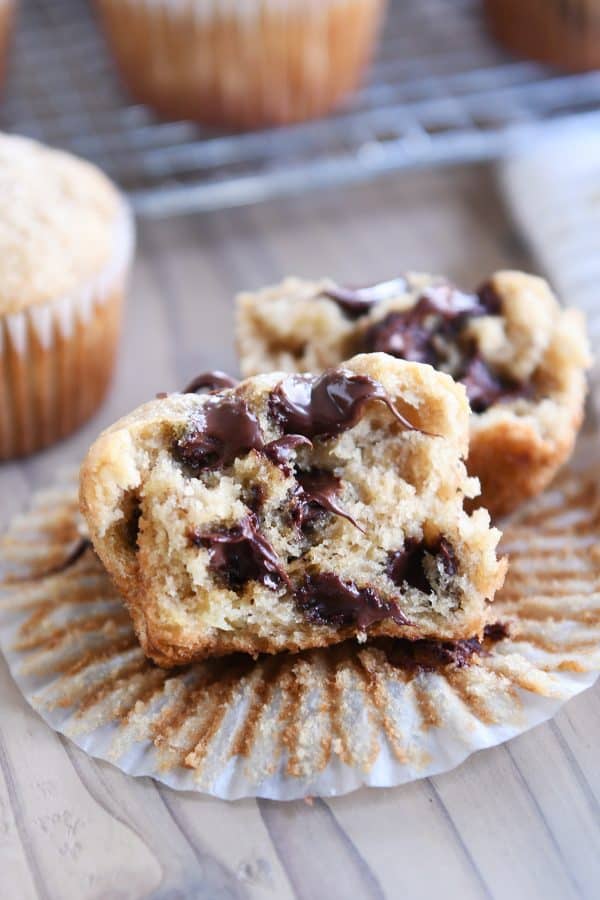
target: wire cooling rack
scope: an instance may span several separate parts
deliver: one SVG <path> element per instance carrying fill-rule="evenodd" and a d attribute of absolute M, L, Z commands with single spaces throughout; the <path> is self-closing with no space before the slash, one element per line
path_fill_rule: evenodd
<path fill-rule="evenodd" d="M 516 61 L 495 46 L 485 33 L 478 0 L 396 0 L 391 7 L 370 79 L 356 96 L 330 118 L 284 128 L 235 135 L 206 130 L 187 122 L 162 123 L 145 107 L 132 103 L 120 86 L 91 10 L 91 0 L 21 0 L 8 82 L 0 114 L 0 126 L 72 150 L 102 165 L 130 195 L 139 214 L 158 215 L 239 205 L 283 193 L 363 179 L 390 170 L 487 158 L 500 154 L 518 135 L 530 138 L 538 132 L 540 123 L 590 116 L 600 124 L 600 71 L 571 77 L 530 62 Z"/>

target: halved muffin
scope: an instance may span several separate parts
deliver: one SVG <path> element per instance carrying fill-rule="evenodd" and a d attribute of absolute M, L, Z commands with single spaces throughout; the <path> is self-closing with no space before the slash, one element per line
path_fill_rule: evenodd
<path fill-rule="evenodd" d="M 482 494 L 478 501 L 496 515 L 509 512 L 526 499 L 542 491 L 571 452 L 582 420 L 586 388 L 585 371 L 590 361 L 583 317 L 579 311 L 561 308 L 545 280 L 518 272 L 497 272 L 474 293 L 464 293 L 440 277 L 413 273 L 369 288 L 354 290 L 341 287 L 329 280 L 313 282 L 290 278 L 279 285 L 238 296 L 238 342 L 242 372 L 247 376 L 274 369 L 318 372 L 360 352 L 385 352 L 395 357 L 429 364 L 465 384 L 472 412 L 468 471 L 481 480 Z"/>
<path fill-rule="evenodd" d="M 467 515 L 462 502 L 476 493 L 478 484 L 468 477 L 462 458 L 467 453 L 469 412 L 464 389 L 431 368 L 376 354 L 362 355 L 318 377 L 271 373 L 205 394 L 172 394 L 144 405 L 101 435 L 89 452 L 81 471 L 81 504 L 95 549 L 125 598 L 143 648 L 157 663 L 167 666 L 238 651 L 257 654 L 324 646 L 350 638 L 383 635 L 451 640 L 480 635 L 486 621 L 486 605 L 504 578 L 505 563 L 495 558 L 500 532 L 490 528 L 486 510 Z"/>

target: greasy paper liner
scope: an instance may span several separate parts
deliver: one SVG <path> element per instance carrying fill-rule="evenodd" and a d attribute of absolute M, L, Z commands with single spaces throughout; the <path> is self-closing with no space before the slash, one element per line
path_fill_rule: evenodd
<path fill-rule="evenodd" d="M 222 127 L 249 128 L 291 122 L 322 115 L 356 87 L 370 58 L 387 0 L 203 0 L 95 0 L 106 34 L 124 82 L 138 99 L 154 107 L 167 118 L 187 118 Z"/>
<path fill-rule="evenodd" d="M 67 296 L 57 297 L 46 303 L 30 306 L 17 313 L 0 316 L 0 461 L 26 455 L 56 442 L 74 431 L 94 413 L 102 401 L 111 379 L 121 322 L 121 313 L 127 275 L 134 250 L 135 232 L 132 214 L 124 201 L 120 201 L 112 229 L 111 254 L 100 272 Z"/>
<path fill-rule="evenodd" d="M 34 498 L 32 511 L 17 520 L 1 542 L 0 643 L 14 678 L 27 700 L 49 724 L 90 754 L 111 761 L 130 775 L 151 775 L 176 789 L 196 790 L 231 799 L 249 796 L 289 799 L 312 795 L 340 795 L 364 785 L 393 786 L 451 769 L 476 750 L 501 743 L 552 717 L 564 702 L 595 682 L 600 664 L 600 469 L 570 469 L 553 487 L 505 525 L 503 548 L 512 558 L 508 582 L 494 605 L 494 619 L 509 625 L 510 637 L 491 642 L 459 664 L 413 648 L 407 641 L 375 645 L 349 643 L 336 648 L 253 660 L 239 656 L 192 665 L 181 670 L 161 670 L 143 657 L 126 612 L 96 556 L 80 538 L 74 473 Z"/>

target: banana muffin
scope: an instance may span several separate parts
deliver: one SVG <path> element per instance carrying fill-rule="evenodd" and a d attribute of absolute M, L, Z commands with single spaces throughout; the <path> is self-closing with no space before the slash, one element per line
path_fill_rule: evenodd
<path fill-rule="evenodd" d="M 84 161 L 23 138 L 0 134 L 0 252 L 3 261 L 0 270 L 0 461 L 34 452 L 70 434 L 96 410 L 105 394 L 112 372 L 127 274 L 133 247 L 133 224 L 127 205 L 115 187 L 99 170 Z"/>
<path fill-rule="evenodd" d="M 315 282 L 289 278 L 279 285 L 237 297 L 238 345 L 243 375 L 253 375 L 263 371 L 318 372 L 360 352 L 385 352 L 393 356 L 432 365 L 464 383 L 471 407 L 471 430 L 468 466 L 470 474 L 480 479 L 483 494 L 477 500 L 495 515 L 505 514 L 544 489 L 571 452 L 582 420 L 586 388 L 585 371 L 590 361 L 584 321 L 580 311 L 562 309 L 545 280 L 519 272 L 501 271 L 491 276 L 475 293 L 465 293 L 438 276 L 411 274 L 364 289 L 346 289 L 327 279 Z"/>
<path fill-rule="evenodd" d="M 223 377 L 198 379 L 186 393 L 161 396 L 133 412 L 102 434 L 89 452 L 81 471 L 81 506 L 96 551 L 124 597 L 144 652 L 163 667 L 239 651 L 253 655 L 331 645 L 352 637 L 383 636 L 456 640 L 482 634 L 488 603 L 504 579 L 505 562 L 495 556 L 500 533 L 490 526 L 487 510 L 466 514 L 462 503 L 478 491 L 477 481 L 468 477 L 463 460 L 468 448 L 469 412 L 464 387 L 429 367 L 370 353 L 317 376 L 268 373 L 226 388 Z"/>
<path fill-rule="evenodd" d="M 124 81 L 137 99 L 151 106 L 167 118 L 184 118 L 219 127 L 245 129 L 295 122 L 327 113 L 358 85 L 369 62 L 385 8 L 385 0 L 203 0 L 162 0 L 96 0 L 105 32 Z"/>

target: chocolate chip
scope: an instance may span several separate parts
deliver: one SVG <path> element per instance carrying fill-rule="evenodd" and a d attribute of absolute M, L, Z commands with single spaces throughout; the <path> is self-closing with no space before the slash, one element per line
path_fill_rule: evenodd
<path fill-rule="evenodd" d="M 294 497 L 292 516 L 298 528 L 304 529 L 315 521 L 323 510 L 345 518 L 359 530 L 364 532 L 353 517 L 346 511 L 336 496 L 341 490 L 341 480 L 332 473 L 324 470 L 314 469 L 308 472 L 299 472 L 296 476 L 299 488 Z"/>
<path fill-rule="evenodd" d="M 323 295 L 336 302 L 348 319 L 356 319 L 368 313 L 372 307 L 381 301 L 395 297 L 405 292 L 407 287 L 407 282 L 405 278 L 399 276 L 398 278 L 367 287 L 355 289 L 336 285 L 324 291 Z"/>
<path fill-rule="evenodd" d="M 502 299 L 495 288 L 492 283 L 488 281 L 481 285 L 477 292 L 480 302 L 484 307 L 487 315 L 501 315 L 502 311 Z"/>
<path fill-rule="evenodd" d="M 189 394 L 197 394 L 203 392 L 211 393 L 223 389 L 235 387 L 239 382 L 234 378 L 219 370 L 206 372 L 199 375 L 191 381 L 182 393 Z"/>
<path fill-rule="evenodd" d="M 425 671 L 435 671 L 449 667 L 464 668 L 472 662 L 473 656 L 483 654 L 483 649 L 477 637 L 453 642 L 446 642 L 423 639 L 415 641 L 397 640 L 386 645 L 386 655 L 389 663 L 394 666 L 410 672 Z"/>
<path fill-rule="evenodd" d="M 478 413 L 484 412 L 491 406 L 499 402 L 509 402 L 520 397 L 529 399 L 533 394 L 533 389 L 531 385 L 520 384 L 495 374 L 479 355 L 474 355 L 467 363 L 459 380 L 465 387 L 472 411 Z"/>
<path fill-rule="evenodd" d="M 271 413 L 286 434 L 296 434 L 311 438 L 335 436 L 353 427 L 358 422 L 364 407 L 370 400 L 378 400 L 386 404 L 391 413 L 407 429 L 416 430 L 395 408 L 381 384 L 369 377 L 342 370 L 331 370 L 318 376 L 291 375 L 282 380 L 272 393 L 270 400 Z"/>
<path fill-rule="evenodd" d="M 385 352 L 396 357 L 416 362 L 427 363 L 439 368 L 445 361 L 441 352 L 439 337 L 455 342 L 457 326 L 464 324 L 466 317 L 483 315 L 486 311 L 476 295 L 466 294 L 446 283 L 427 288 L 412 307 L 404 311 L 391 312 L 369 329 L 365 336 L 363 349 L 367 352 Z"/>
<path fill-rule="evenodd" d="M 312 442 L 307 438 L 302 435 L 286 435 L 270 442 L 264 447 L 263 451 L 266 457 L 277 466 L 287 475 L 291 474 L 291 468 L 289 462 L 299 447 L 304 446 L 313 448 Z"/>
<path fill-rule="evenodd" d="M 289 586 L 289 580 L 278 555 L 268 540 L 261 534 L 256 516 L 252 513 L 230 528 L 216 528 L 205 531 L 195 530 L 189 537 L 194 546 L 208 548 L 210 559 L 209 567 L 215 572 L 233 589 L 241 589 L 248 581 L 257 581 L 272 589 L 277 589 L 282 583 Z"/>
<path fill-rule="evenodd" d="M 429 364 L 439 369 L 446 369 L 465 386 L 472 411 L 482 413 L 497 402 L 506 402 L 521 396 L 532 396 L 531 388 L 509 381 L 493 371 L 478 354 L 476 344 L 460 339 L 463 330 L 470 319 L 486 315 L 497 315 L 501 310 L 501 300 L 489 282 L 481 287 L 478 294 L 466 294 L 449 285 L 439 285 L 428 288 L 411 308 L 403 312 L 391 312 L 380 321 L 371 326 L 364 336 L 362 349 L 366 352 L 385 352 L 393 356 L 411 361 Z M 451 348 L 459 348 L 459 363 L 451 358 Z"/>
<path fill-rule="evenodd" d="M 374 624 L 389 618 L 399 625 L 407 625 L 411 624 L 394 601 L 385 600 L 371 587 L 359 587 L 352 581 L 344 581 L 335 573 L 305 574 L 301 587 L 296 592 L 297 605 L 308 619 L 315 624 L 335 626 L 354 625 L 363 630 Z"/>
<path fill-rule="evenodd" d="M 186 465 L 194 472 L 231 465 L 238 456 L 253 449 L 260 450 L 265 447 L 258 419 L 243 399 L 235 396 L 208 398 L 204 406 L 198 410 L 196 418 L 184 435 L 176 440 L 173 446 L 173 454 L 178 460 Z"/>
<path fill-rule="evenodd" d="M 125 535 L 128 546 L 133 550 L 137 549 L 137 543 L 139 531 L 139 525 L 142 513 L 140 500 L 136 497 L 131 501 L 131 508 L 126 517 L 125 524 Z"/>
<path fill-rule="evenodd" d="M 445 538 L 441 538 L 429 548 L 425 542 L 412 539 L 406 540 L 403 548 L 389 553 L 386 568 L 386 573 L 393 583 L 400 587 L 407 586 L 429 594 L 433 588 L 426 573 L 424 563 L 426 554 L 437 557 L 441 562 L 447 577 L 453 577 L 457 572 L 457 565 L 455 553 L 449 542 Z"/>
<path fill-rule="evenodd" d="M 484 638 L 493 642 L 497 642 L 505 639 L 510 636 L 510 629 L 508 623 L 498 622 L 485 625 L 484 632 Z"/>

